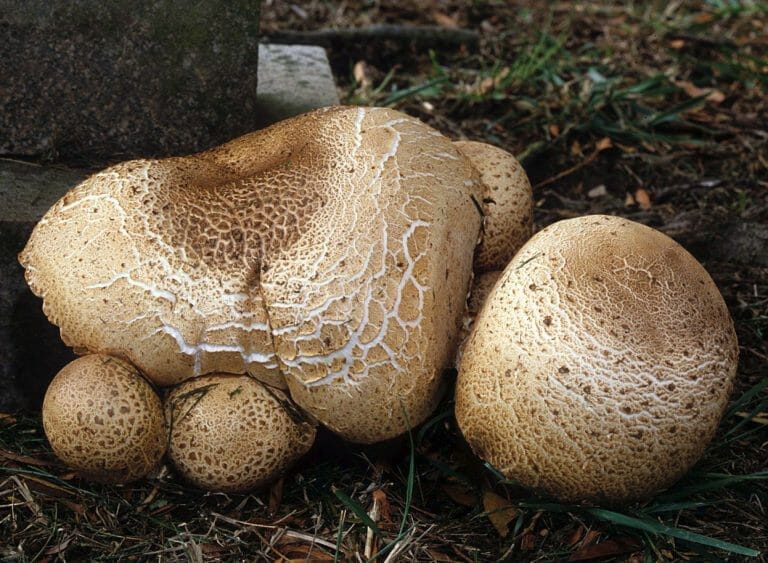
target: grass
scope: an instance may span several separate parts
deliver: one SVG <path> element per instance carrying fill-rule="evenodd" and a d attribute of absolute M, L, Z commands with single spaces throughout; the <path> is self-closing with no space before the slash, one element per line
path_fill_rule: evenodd
<path fill-rule="evenodd" d="M 768 265 L 743 252 L 736 238 L 718 254 L 718 235 L 731 224 L 768 229 L 768 50 L 763 31 L 768 25 L 768 6 L 758 1 L 715 0 L 683 3 L 528 3 L 524 10 L 509 2 L 450 2 L 424 6 L 403 2 L 300 2 L 306 20 L 286 3 L 273 3 L 264 14 L 264 27 L 343 27 L 378 22 L 434 23 L 434 10 L 469 28 L 484 29 L 478 52 L 446 49 L 416 52 L 407 47 L 375 43 L 330 53 L 345 102 L 390 106 L 412 113 L 450 135 L 493 142 L 520 156 L 536 188 L 536 222 L 539 227 L 564 217 L 593 212 L 619 214 L 663 229 L 692 250 L 705 264 L 725 296 L 739 335 L 741 355 L 737 387 L 717 436 L 700 463 L 681 481 L 653 499 L 620 507 L 565 505 L 509 482 L 470 453 L 457 431 L 450 394 L 432 418 L 399 441 L 372 449 L 345 445 L 324 431 L 310 453 L 281 483 L 244 495 L 202 493 L 187 486 L 165 467 L 145 481 L 123 486 L 100 485 L 81 480 L 52 458 L 36 413 L 16 413 L 0 418 L 0 560 L 21 561 L 147 559 L 176 560 L 393 561 L 712 560 L 766 560 L 768 549 Z M 351 69 L 360 58 L 369 63 L 370 85 L 356 83 Z M 633 197 L 639 187 L 650 193 L 650 206 L 642 208 Z M 590 189 L 602 185 L 605 195 L 590 197 Z"/>

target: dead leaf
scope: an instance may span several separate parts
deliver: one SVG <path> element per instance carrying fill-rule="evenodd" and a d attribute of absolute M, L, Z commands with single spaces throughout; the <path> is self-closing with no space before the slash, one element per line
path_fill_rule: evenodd
<path fill-rule="evenodd" d="M 380 520 L 384 522 L 391 522 L 391 516 L 390 505 L 387 497 L 385 492 L 380 489 L 375 489 L 372 494 L 374 501 L 378 503 L 379 507 L 379 512 Z"/>
<path fill-rule="evenodd" d="M 560 133 L 560 129 L 558 125 L 556 124 L 550 124 L 549 126 L 549 130 L 550 134 L 554 137 L 558 137 Z"/>
<path fill-rule="evenodd" d="M 269 502 L 268 506 L 270 514 L 276 514 L 278 510 L 281 503 L 283 494 L 284 479 L 282 477 L 271 485 L 269 492 Z"/>
<path fill-rule="evenodd" d="M 497 531 L 500 537 L 505 538 L 509 533 L 509 524 L 520 515 L 520 510 L 515 507 L 505 498 L 491 491 L 486 491 L 483 496 L 483 503 L 484 509 L 489 519 Z"/>
<path fill-rule="evenodd" d="M 602 151 L 611 148 L 613 145 L 612 140 L 608 137 L 603 137 L 596 143 L 595 147 L 596 151 Z"/>
<path fill-rule="evenodd" d="M 441 552 L 434 549 L 428 548 L 427 550 L 432 560 L 430 561 L 451 563 L 457 560 L 454 557 Z"/>
<path fill-rule="evenodd" d="M 570 535 L 569 534 L 565 542 L 566 546 L 572 547 L 581 541 L 584 536 L 585 530 L 584 526 L 577 526 Z"/>
<path fill-rule="evenodd" d="M 521 551 L 526 552 L 532 551 L 535 547 L 536 541 L 536 536 L 530 532 L 526 532 L 521 536 L 520 543 L 520 547 Z"/>
<path fill-rule="evenodd" d="M 0 449 L 0 459 L 7 459 L 7 460 L 34 466 L 40 466 L 61 467 L 61 464 L 54 460 L 45 460 L 20 454 L 4 449 Z"/>
<path fill-rule="evenodd" d="M 674 49 L 678 50 L 682 49 L 685 45 L 685 41 L 682 39 L 675 39 L 670 42 L 670 47 Z"/>
<path fill-rule="evenodd" d="M 609 539 L 599 543 L 589 545 L 580 549 L 572 554 L 568 561 L 583 561 L 620 555 L 634 552 L 641 547 L 640 543 L 633 537 L 628 536 Z"/>
<path fill-rule="evenodd" d="M 366 89 L 372 85 L 372 81 L 370 77 L 369 69 L 367 63 L 363 60 L 359 60 L 354 64 L 353 69 L 353 76 L 355 81 L 361 88 Z"/>
<path fill-rule="evenodd" d="M 67 548 L 71 542 L 74 537 L 72 534 L 56 545 L 46 549 L 44 553 L 47 555 L 56 555 L 64 552 Z"/>
<path fill-rule="evenodd" d="M 433 19 L 438 25 L 449 28 L 459 28 L 459 23 L 456 17 L 434 10 L 431 15 Z"/>
<path fill-rule="evenodd" d="M 479 82 L 474 88 L 470 88 L 473 92 L 482 95 L 488 94 L 490 92 L 499 87 L 502 81 L 508 76 L 511 71 L 509 67 L 505 67 L 495 74 L 496 75 L 486 77 Z"/>
<path fill-rule="evenodd" d="M 63 498 L 72 496 L 72 491 L 68 489 L 46 480 L 41 477 L 30 475 L 19 476 L 31 491 L 55 498 Z"/>
<path fill-rule="evenodd" d="M 650 196 L 647 191 L 642 188 L 638 188 L 634 194 L 634 198 L 640 208 L 647 211 L 652 207 Z"/>
<path fill-rule="evenodd" d="M 605 184 L 601 184 L 591 189 L 587 193 L 588 198 L 598 198 L 607 195 L 607 190 Z"/>
<path fill-rule="evenodd" d="M 722 103 L 726 99 L 726 95 L 722 91 L 711 88 L 701 88 L 689 81 L 676 81 L 675 85 L 682 89 L 685 93 L 691 97 L 698 97 L 706 95 L 706 100 L 713 103 L 718 104 Z"/>
<path fill-rule="evenodd" d="M 581 147 L 581 143 L 575 140 L 571 146 L 571 156 L 580 156 L 584 154 L 584 150 Z"/>
<path fill-rule="evenodd" d="M 704 24 L 709 22 L 713 20 L 715 16 L 711 13 L 707 12 L 702 12 L 694 16 L 693 21 L 698 24 Z"/>
<path fill-rule="evenodd" d="M 467 507 L 472 507 L 477 505 L 479 500 L 476 494 L 473 493 L 471 489 L 461 484 L 450 483 L 443 485 L 442 488 L 451 500 L 460 505 Z"/>

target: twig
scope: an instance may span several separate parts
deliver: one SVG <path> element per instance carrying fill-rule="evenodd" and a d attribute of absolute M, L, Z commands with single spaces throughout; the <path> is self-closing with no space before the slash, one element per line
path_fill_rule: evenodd
<path fill-rule="evenodd" d="M 355 28 L 333 29 L 324 29 L 305 31 L 277 30 L 265 33 L 267 42 L 276 43 L 321 45 L 327 47 L 335 43 L 353 43 L 373 41 L 392 41 L 424 45 L 457 46 L 463 44 L 474 47 L 479 41 L 479 34 L 474 30 L 449 28 L 437 26 L 416 26 L 384 24 Z"/>
<path fill-rule="evenodd" d="M 683 33 L 675 32 L 670 32 L 665 35 L 665 38 L 669 40 L 681 40 L 692 43 L 696 43 L 708 47 L 726 47 L 735 49 L 739 46 L 734 42 L 728 39 L 716 39 L 712 37 L 705 37 Z"/>
<path fill-rule="evenodd" d="M 567 169 L 562 171 L 554 176 L 550 177 L 535 185 L 533 189 L 538 189 L 555 182 L 571 174 L 588 165 L 595 160 L 600 153 L 613 145 L 606 138 L 598 142 L 595 149 L 581 162 Z"/>

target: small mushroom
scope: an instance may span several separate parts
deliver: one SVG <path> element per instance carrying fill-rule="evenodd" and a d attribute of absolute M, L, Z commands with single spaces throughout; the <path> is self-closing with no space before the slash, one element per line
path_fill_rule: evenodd
<path fill-rule="evenodd" d="M 79 358 L 66 365 L 55 377 L 46 392 L 42 412 L 44 430 L 54 452 L 65 463 L 86 477 L 96 481 L 122 483 L 142 478 L 158 465 L 165 451 L 166 442 L 161 401 L 150 385 L 134 367 L 124 361 L 110 356 L 95 354 Z"/>
<path fill-rule="evenodd" d="M 191 483 L 206 490 L 235 492 L 246 491 L 275 479 L 297 459 L 308 451 L 315 439 L 315 424 L 307 420 L 302 420 L 286 395 L 277 389 L 270 389 L 251 377 L 240 375 L 213 374 L 189 380 L 173 389 L 165 401 L 165 412 L 170 436 L 169 457 L 180 473 Z"/>
<path fill-rule="evenodd" d="M 474 141 L 458 141 L 453 144 L 470 161 L 480 174 L 480 180 L 484 188 L 482 203 L 484 217 L 483 228 L 483 238 L 475 253 L 473 269 L 476 274 L 497 270 L 503 270 L 522 245 L 531 237 L 533 228 L 533 202 L 532 189 L 526 173 L 514 156 L 502 149 L 488 144 Z"/>
<path fill-rule="evenodd" d="M 456 414 L 460 429 L 475 452 L 510 478 L 565 500 L 619 502 L 648 496 L 672 484 L 697 461 L 713 437 L 728 400 L 737 368 L 738 344 L 729 311 L 711 277 L 689 253 L 664 234 L 628 220 L 606 216 L 588 216 L 556 223 L 539 232 L 518 252 L 492 290 L 464 350 L 457 383 Z"/>

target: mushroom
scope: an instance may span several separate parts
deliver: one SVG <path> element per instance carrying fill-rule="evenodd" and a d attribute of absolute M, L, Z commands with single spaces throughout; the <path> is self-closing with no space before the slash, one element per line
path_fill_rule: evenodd
<path fill-rule="evenodd" d="M 474 451 L 511 479 L 569 501 L 619 502 L 646 497 L 672 484 L 696 462 L 715 433 L 735 377 L 738 354 L 737 340 L 727 307 L 710 276 L 690 254 L 664 234 L 628 220 L 606 216 L 590 216 L 557 222 L 538 233 L 518 252 L 492 290 L 464 350 L 456 389 L 456 416 L 461 430 Z"/>
<path fill-rule="evenodd" d="M 33 292 L 42 297 L 47 317 L 60 327 L 63 340 L 78 352 L 114 354 L 133 363 L 158 385 L 167 386 L 210 373 L 247 374 L 272 387 L 284 388 L 301 408 L 348 440 L 370 443 L 392 438 L 427 418 L 441 396 L 441 372 L 452 365 L 483 217 L 482 198 L 495 190 L 480 181 L 485 166 L 494 166 L 493 187 L 520 176 L 519 166 L 498 149 L 483 150 L 478 144 L 454 143 L 422 122 L 386 108 L 331 107 L 299 116 L 196 155 L 121 163 L 89 178 L 54 205 L 36 227 L 20 259 Z M 498 205 L 486 201 L 486 247 L 501 232 L 491 218 Z M 528 215 L 512 223 L 531 224 Z M 530 205 L 519 212 L 530 215 Z"/>
<path fill-rule="evenodd" d="M 301 418 L 294 408 L 285 409 L 291 402 L 280 390 L 270 389 L 249 376 L 241 375 L 211 374 L 186 381 L 172 390 L 165 402 L 166 419 L 169 430 L 169 457 L 182 476 L 195 485 L 206 490 L 235 492 L 246 491 L 274 480 L 290 465 L 309 450 L 315 439 L 315 424 Z"/>
<path fill-rule="evenodd" d="M 166 441 L 161 401 L 150 385 L 134 367 L 123 361 L 109 356 L 94 354 L 79 358 L 69 363 L 55 376 L 47 390 L 42 409 L 42 417 L 45 433 L 55 454 L 68 465 L 90 479 L 105 482 L 122 483 L 142 478 L 158 465 L 165 451 Z"/>
<path fill-rule="evenodd" d="M 476 251 L 474 259 L 474 271 L 478 274 L 486 272 L 503 270 L 522 245 L 531 237 L 533 228 L 533 203 L 532 190 L 528 177 L 519 162 L 509 153 L 497 147 L 484 143 L 472 141 L 458 141 L 453 144 L 473 163 L 480 175 L 480 180 L 484 187 L 482 203 L 484 214 L 483 239 Z"/>

